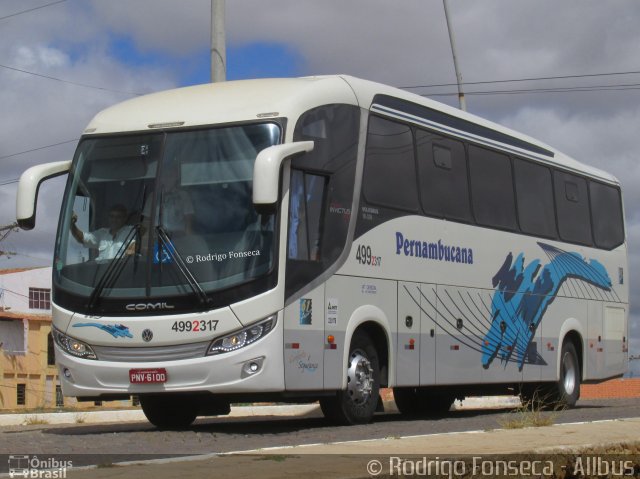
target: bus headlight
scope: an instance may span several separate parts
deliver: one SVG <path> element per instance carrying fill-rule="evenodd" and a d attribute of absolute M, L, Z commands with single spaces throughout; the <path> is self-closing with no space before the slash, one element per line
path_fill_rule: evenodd
<path fill-rule="evenodd" d="M 234 351 L 253 343 L 268 334 L 275 326 L 277 316 L 275 314 L 267 318 L 244 328 L 229 335 L 215 339 L 210 346 L 207 355 L 219 354 Z"/>
<path fill-rule="evenodd" d="M 63 350 L 67 353 L 73 356 L 85 359 L 89 359 L 96 360 L 97 356 L 89 345 L 72 337 L 68 336 L 55 328 L 52 328 L 52 333 L 55 343 Z"/>

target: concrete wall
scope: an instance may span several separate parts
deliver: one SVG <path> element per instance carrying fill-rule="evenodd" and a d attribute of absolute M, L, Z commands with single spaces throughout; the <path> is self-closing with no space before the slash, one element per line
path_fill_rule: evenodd
<path fill-rule="evenodd" d="M 51 310 L 29 308 L 29 287 L 51 289 L 51 267 L 33 269 L 0 271 L 0 379 L 0 410 L 11 411 L 42 409 L 54 409 L 61 406 L 56 404 L 56 388 L 59 384 L 57 367 L 48 364 L 49 348 L 49 335 L 51 331 Z M 84 409 L 94 407 L 94 403 L 78 403 L 74 398 L 63 398 L 63 407 L 71 409 L 79 408 Z M 102 404 L 108 408 L 131 406 L 131 401 L 113 401 Z M 17 405 L 18 387 L 23 383 L 25 387 L 25 405 Z"/>
<path fill-rule="evenodd" d="M 596 385 L 590 385 L 586 384 L 581 386 L 581 399 L 588 399 L 611 398 L 640 398 L 640 378 L 624 378 L 607 381 Z"/>

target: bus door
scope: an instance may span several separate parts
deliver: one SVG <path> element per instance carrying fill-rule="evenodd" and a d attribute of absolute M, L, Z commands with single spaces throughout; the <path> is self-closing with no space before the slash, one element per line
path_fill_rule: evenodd
<path fill-rule="evenodd" d="M 310 390 L 323 388 L 323 381 L 325 310 L 325 289 L 323 284 L 287 306 L 284 313 L 284 352 L 285 384 L 286 390 Z"/>
<path fill-rule="evenodd" d="M 588 302 L 588 318 L 587 337 L 584 342 L 586 363 L 585 370 L 590 379 L 605 378 L 605 363 L 603 343 L 603 306 L 601 301 L 592 300 Z"/>
<path fill-rule="evenodd" d="M 617 375 L 624 371 L 628 348 L 627 343 L 628 339 L 626 330 L 625 309 L 618 304 L 604 304 L 603 327 L 603 337 L 606 368 L 606 376 L 609 377 Z"/>

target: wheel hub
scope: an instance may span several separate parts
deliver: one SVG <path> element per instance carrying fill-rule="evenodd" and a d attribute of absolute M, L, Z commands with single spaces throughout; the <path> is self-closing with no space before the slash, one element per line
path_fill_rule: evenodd
<path fill-rule="evenodd" d="M 347 386 L 347 390 L 350 397 L 355 404 L 364 404 L 371 396 L 374 382 L 373 373 L 373 369 L 370 362 L 362 352 L 357 350 L 351 354 L 347 376 L 348 381 Z"/>
<path fill-rule="evenodd" d="M 567 395 L 572 395 L 574 391 L 576 385 L 577 369 L 573 356 L 569 354 L 565 354 L 562 361 L 563 375 L 563 384 L 564 390 Z"/>

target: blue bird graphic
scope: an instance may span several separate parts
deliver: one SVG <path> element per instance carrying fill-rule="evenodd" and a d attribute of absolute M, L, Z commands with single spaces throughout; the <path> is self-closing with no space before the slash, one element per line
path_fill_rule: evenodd
<path fill-rule="evenodd" d="M 105 325 L 98 323 L 79 323 L 72 326 L 75 327 L 96 327 L 111 334 L 114 338 L 123 337 L 133 338 L 133 335 L 130 333 L 129 328 L 121 324 L 119 325 Z"/>
<path fill-rule="evenodd" d="M 587 260 L 577 253 L 563 251 L 547 244 L 537 243 L 545 252 L 551 261 L 543 266 L 538 258 L 525 265 L 525 258 L 521 252 L 513 261 L 513 254 L 509 253 L 504 263 L 492 280 L 495 291 L 492 298 L 491 325 L 484 338 L 482 346 L 482 364 L 486 370 L 497 357 L 504 362 L 516 360 L 521 371 L 525 363 L 544 363 L 531 346 L 538 327 L 548 307 L 555 299 L 562 284 L 569 279 L 574 278 L 609 292 L 612 286 L 611 280 L 604 266 L 595 259 Z"/>

